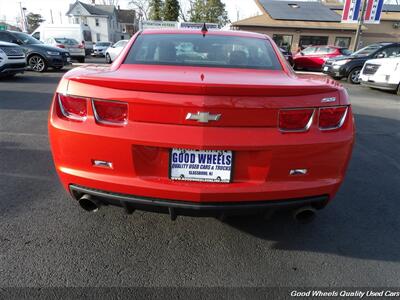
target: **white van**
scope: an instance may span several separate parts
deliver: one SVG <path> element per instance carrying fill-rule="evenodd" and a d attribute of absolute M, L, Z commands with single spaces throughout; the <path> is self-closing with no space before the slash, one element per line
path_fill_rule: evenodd
<path fill-rule="evenodd" d="M 90 28 L 88 25 L 78 24 L 41 24 L 31 35 L 35 38 L 45 43 L 49 38 L 67 38 L 74 39 L 85 46 L 85 50 L 86 54 L 90 54 L 93 48 L 92 36 Z"/>

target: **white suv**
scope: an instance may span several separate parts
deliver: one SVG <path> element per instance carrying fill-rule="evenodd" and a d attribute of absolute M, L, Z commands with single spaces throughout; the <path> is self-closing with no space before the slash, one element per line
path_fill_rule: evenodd
<path fill-rule="evenodd" d="M 397 57 L 374 59 L 366 61 L 360 75 L 361 84 L 374 88 L 379 89 L 385 90 L 396 91 L 399 96 L 400 94 L 400 56 L 398 55 Z"/>
<path fill-rule="evenodd" d="M 0 42 L 0 77 L 11 77 L 18 73 L 24 73 L 26 66 L 26 59 L 25 54 L 22 47 L 12 43 L 4 42 Z"/>

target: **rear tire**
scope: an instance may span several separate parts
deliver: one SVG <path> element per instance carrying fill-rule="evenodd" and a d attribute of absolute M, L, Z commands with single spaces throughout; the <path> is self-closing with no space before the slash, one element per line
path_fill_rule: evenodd
<path fill-rule="evenodd" d="M 112 62 L 110 55 L 107 53 L 105 57 L 106 58 L 106 62 L 109 64 L 113 63 Z"/>
<path fill-rule="evenodd" d="M 347 81 L 352 84 L 360 84 L 360 76 L 361 68 L 355 68 L 350 72 L 348 76 Z"/>

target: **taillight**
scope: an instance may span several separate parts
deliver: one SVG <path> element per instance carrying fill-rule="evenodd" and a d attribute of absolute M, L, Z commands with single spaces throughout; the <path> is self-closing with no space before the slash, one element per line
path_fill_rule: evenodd
<path fill-rule="evenodd" d="M 87 116 L 87 105 L 88 99 L 86 98 L 72 96 L 66 95 L 58 94 L 58 100 L 60 111 L 64 117 L 65 117 L 69 119 L 78 121 L 82 121 L 86 120 Z"/>
<path fill-rule="evenodd" d="M 66 47 L 62 44 L 57 44 L 56 47 L 60 48 L 64 48 Z"/>
<path fill-rule="evenodd" d="M 330 130 L 340 128 L 343 124 L 346 118 L 348 107 L 346 106 L 342 106 L 338 107 L 332 107 L 320 108 L 319 115 L 319 128 L 322 130 Z"/>
<path fill-rule="evenodd" d="M 84 45 L 83 44 L 79 44 L 78 47 L 78 48 L 83 49 L 84 47 Z"/>
<path fill-rule="evenodd" d="M 314 113 L 314 109 L 289 109 L 287 110 L 281 110 L 279 113 L 279 128 L 281 131 L 296 132 L 307 131 L 310 127 L 312 123 Z"/>
<path fill-rule="evenodd" d="M 129 104 L 115 101 L 92 100 L 94 114 L 97 122 L 108 125 L 123 125 L 127 124 L 128 120 L 128 105 Z"/>

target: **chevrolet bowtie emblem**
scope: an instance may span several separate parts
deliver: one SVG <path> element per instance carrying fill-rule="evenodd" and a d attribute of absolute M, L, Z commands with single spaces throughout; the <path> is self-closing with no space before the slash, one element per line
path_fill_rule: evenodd
<path fill-rule="evenodd" d="M 189 113 L 187 114 L 186 119 L 187 120 L 198 121 L 196 122 L 203 123 L 207 123 L 211 121 L 217 121 L 221 118 L 221 114 L 214 114 L 216 115 L 211 114 L 208 112 L 197 112 L 197 114 Z"/>

